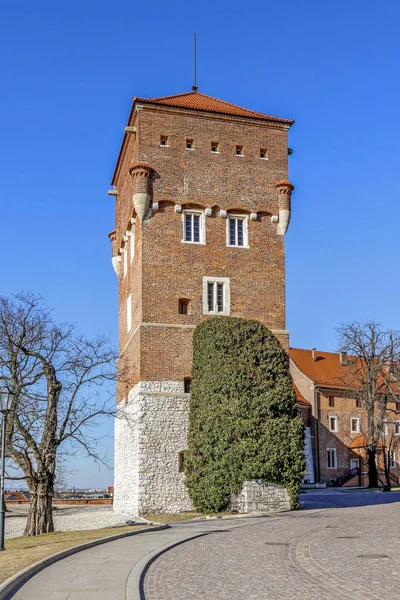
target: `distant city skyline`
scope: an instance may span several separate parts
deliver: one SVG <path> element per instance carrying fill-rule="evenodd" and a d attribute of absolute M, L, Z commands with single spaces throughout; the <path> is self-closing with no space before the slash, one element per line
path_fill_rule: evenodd
<path fill-rule="evenodd" d="M 198 33 L 198 86 L 202 92 L 257 111 L 295 119 L 289 134 L 289 175 L 295 187 L 292 197 L 292 219 L 286 239 L 287 325 L 292 346 L 334 351 L 337 345 L 335 327 L 342 322 L 373 317 L 392 329 L 400 329 L 398 302 L 400 286 L 397 270 L 400 242 L 398 231 L 400 207 L 395 197 L 399 188 L 397 113 L 400 83 L 397 74 L 400 52 L 397 40 L 400 6 L 392 0 L 379 7 L 373 2 L 323 4 L 314 0 L 304 3 L 287 0 L 276 6 L 254 1 L 250 7 L 236 1 L 190 5 L 179 0 L 172 5 L 155 0 L 147 17 L 125 0 L 110 4 L 104 0 L 61 4 L 43 0 L 40 4 L 8 3 L 2 8 L 4 26 L 0 44 L 5 60 L 2 65 L 1 156 L 3 171 L 1 294 L 7 296 L 26 289 L 43 295 L 58 321 L 75 322 L 79 331 L 90 336 L 108 332 L 117 345 L 117 286 L 107 234 L 113 229 L 113 198 L 107 195 L 132 96 L 161 96 L 190 90 L 193 82 L 193 31 Z M 81 455 L 68 461 L 69 485 L 105 488 L 113 482 L 113 473 Z M 103 422 L 97 431 L 111 466 L 113 462 L 113 423 Z"/>

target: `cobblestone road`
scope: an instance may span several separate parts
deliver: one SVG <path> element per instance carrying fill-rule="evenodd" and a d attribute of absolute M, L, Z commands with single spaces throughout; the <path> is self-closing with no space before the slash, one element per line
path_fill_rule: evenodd
<path fill-rule="evenodd" d="M 144 589 L 147 600 L 278 600 L 332 600 L 350 598 L 354 600 L 400 600 L 400 501 L 400 494 L 360 494 L 350 495 L 337 492 L 331 495 L 314 493 L 306 496 L 310 507 L 341 506 L 319 511 L 290 513 L 270 518 L 264 522 L 212 534 L 176 547 L 159 557 L 151 566 L 146 576 Z M 221 520 L 221 530 L 225 526 Z"/>

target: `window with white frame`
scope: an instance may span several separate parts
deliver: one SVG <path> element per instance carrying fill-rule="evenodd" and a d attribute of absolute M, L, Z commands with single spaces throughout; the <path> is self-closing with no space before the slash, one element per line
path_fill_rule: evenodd
<path fill-rule="evenodd" d="M 327 468 L 328 468 L 332 469 L 337 468 L 337 458 L 336 449 L 334 448 L 327 448 Z"/>
<path fill-rule="evenodd" d="M 359 420 L 359 418 L 356 418 L 352 417 L 350 421 L 350 427 L 351 433 L 359 433 L 360 429 Z"/>
<path fill-rule="evenodd" d="M 230 289 L 229 278 L 203 277 L 203 313 L 213 315 L 230 315 Z"/>
<path fill-rule="evenodd" d="M 329 416 L 328 418 L 329 430 L 332 432 L 337 432 L 338 430 L 338 420 L 336 416 Z"/>
<path fill-rule="evenodd" d="M 248 217 L 239 215 L 228 215 L 227 222 L 227 245 L 235 247 L 248 247 Z"/>
<path fill-rule="evenodd" d="M 388 453 L 388 457 L 389 463 L 391 468 L 395 468 L 396 467 L 395 456 L 394 451 L 389 451 Z"/>
<path fill-rule="evenodd" d="M 130 261 L 132 261 L 134 257 L 135 249 L 135 230 L 134 226 L 133 226 L 130 233 Z"/>
<path fill-rule="evenodd" d="M 127 274 L 128 260 L 128 252 L 127 254 L 128 248 L 126 244 L 125 247 L 123 249 L 123 270 L 124 278 Z"/>
<path fill-rule="evenodd" d="M 388 423 L 389 422 L 385 421 L 383 423 L 383 435 L 387 436 L 388 434 Z"/>
<path fill-rule="evenodd" d="M 400 435 L 400 421 L 395 421 L 393 425 L 393 429 L 394 435 Z"/>
<path fill-rule="evenodd" d="M 358 469 L 360 466 L 360 459 L 350 459 L 350 468 L 351 470 Z"/>
<path fill-rule="evenodd" d="M 183 213 L 183 241 L 187 243 L 192 243 L 205 244 L 205 224 L 204 213 L 196 211 L 185 210 Z"/>
<path fill-rule="evenodd" d="M 130 294 L 127 299 L 126 306 L 126 315 L 127 331 L 128 333 L 131 329 L 132 323 L 132 301 L 131 294 Z"/>

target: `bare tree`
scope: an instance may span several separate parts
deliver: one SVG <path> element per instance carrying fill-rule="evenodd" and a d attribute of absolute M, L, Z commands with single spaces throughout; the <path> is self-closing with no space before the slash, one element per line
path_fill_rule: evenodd
<path fill-rule="evenodd" d="M 78 446 L 95 460 L 102 460 L 97 450 L 98 440 L 96 434 L 97 416 L 113 414 L 114 410 L 111 400 L 112 392 L 106 382 L 116 380 L 116 356 L 107 338 L 101 335 L 92 340 L 75 333 L 74 326 L 67 324 L 56 324 L 49 310 L 44 306 L 41 298 L 28 293 L 22 293 L 11 299 L 0 297 L 0 383 L 9 387 L 15 395 L 7 421 L 6 444 L 8 457 L 23 474 L 28 486 L 31 498 L 25 535 L 34 535 L 53 531 L 52 504 L 57 464 L 60 454 L 74 452 Z"/>
<path fill-rule="evenodd" d="M 378 483 L 377 450 L 380 442 L 385 436 L 385 430 L 388 419 L 388 414 L 395 409 L 398 398 L 398 389 L 394 380 L 395 372 L 398 368 L 400 355 L 400 334 L 396 331 L 385 330 L 379 323 L 369 321 L 365 323 L 354 322 L 342 325 L 338 328 L 340 351 L 348 353 L 346 375 L 341 382 L 347 388 L 349 397 L 355 398 L 360 406 L 366 411 L 367 421 L 366 435 L 369 487 L 376 487 Z M 389 448 L 389 453 L 384 462 L 390 465 L 391 450 Z M 387 471 L 389 479 L 390 466 Z"/>

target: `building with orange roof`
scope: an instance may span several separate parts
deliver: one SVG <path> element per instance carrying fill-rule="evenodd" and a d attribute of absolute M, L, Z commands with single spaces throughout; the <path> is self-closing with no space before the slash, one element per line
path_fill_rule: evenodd
<path fill-rule="evenodd" d="M 349 372 L 349 357 L 344 353 L 323 352 L 315 349 L 290 348 L 290 367 L 295 387 L 310 406 L 309 419 L 307 425 L 309 427 L 314 467 L 314 482 L 332 485 L 368 485 L 366 454 L 368 441 L 366 412 L 357 399 L 351 397 L 351 384 L 351 371 Z M 398 483 L 400 476 L 400 449 L 395 451 L 392 460 L 392 471 L 393 483 Z M 387 425 L 387 435 L 400 436 L 400 416 L 399 420 Z M 378 445 L 378 469 L 382 475 L 384 442 Z M 393 410 L 397 409 L 393 402 Z"/>

